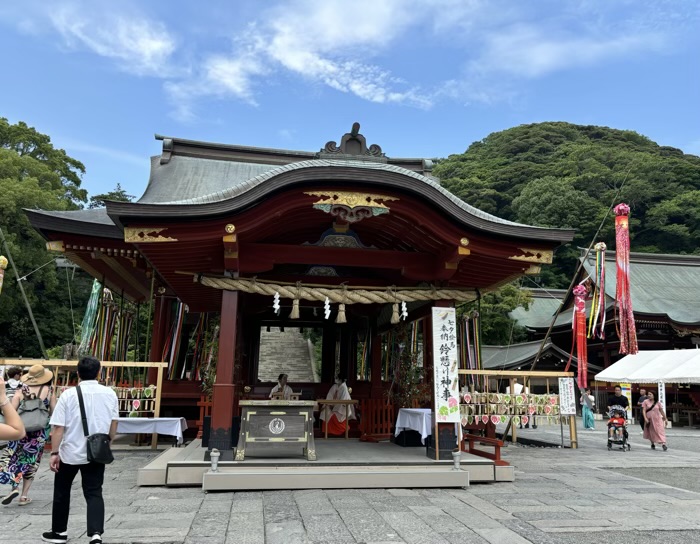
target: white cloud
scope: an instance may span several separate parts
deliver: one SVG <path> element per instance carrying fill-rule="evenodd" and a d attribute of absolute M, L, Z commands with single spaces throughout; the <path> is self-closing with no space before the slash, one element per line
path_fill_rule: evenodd
<path fill-rule="evenodd" d="M 552 29 L 548 32 L 545 28 L 518 24 L 500 30 L 485 37 L 485 47 L 480 57 L 469 64 L 474 73 L 503 72 L 519 77 L 530 78 L 540 77 L 555 71 L 589 65 L 604 60 L 618 58 L 647 51 L 661 49 L 664 45 L 664 37 L 659 33 L 626 34 L 606 36 L 590 35 L 584 36 L 558 35 Z"/>
<path fill-rule="evenodd" d="M 432 107 L 433 97 L 415 85 L 410 85 L 370 60 L 379 52 L 383 52 L 412 25 L 419 23 L 422 14 L 427 16 L 431 3 L 414 0 L 385 0 L 381 2 L 362 0 L 341 4 L 335 1 L 297 0 L 268 10 L 259 18 L 265 23 L 255 22 L 234 41 L 232 54 L 226 56 L 217 54 L 206 57 L 200 69 L 190 80 L 167 85 L 167 89 L 176 108 L 176 117 L 185 120 L 193 117 L 193 101 L 205 95 L 221 97 L 231 96 L 252 104 L 256 104 L 253 91 L 260 76 L 286 72 L 344 93 L 350 93 L 370 102 L 405 104 L 426 108 Z M 439 4 L 446 0 L 436 0 L 433 4 Z"/>
<path fill-rule="evenodd" d="M 92 144 L 81 141 L 68 138 L 55 139 L 57 144 L 65 148 L 69 153 L 76 152 L 99 155 L 123 162 L 129 163 L 146 168 L 149 162 L 141 155 L 107 147 Z"/>
<path fill-rule="evenodd" d="M 240 21 L 227 51 L 215 40 L 194 39 L 190 27 L 179 28 L 186 51 L 178 50 L 178 40 L 166 25 L 143 14 L 143 6 L 130 0 L 116 4 L 95 0 L 60 0 L 48 11 L 43 4 L 29 0 L 29 7 L 0 7 L 0 20 L 11 19 L 27 33 L 54 28 L 69 47 L 87 50 L 114 61 L 124 72 L 160 77 L 178 120 L 194 120 L 197 103 L 208 98 L 235 99 L 256 107 L 262 88 L 279 83 L 279 75 L 301 79 L 320 89 L 327 88 L 379 104 L 399 104 L 428 109 L 441 100 L 489 104 L 514 101 L 527 81 L 559 72 L 668 49 L 686 34 L 689 20 L 696 21 L 700 12 L 692 2 L 680 3 L 657 0 L 622 0 L 613 3 L 542 1 L 535 4 L 508 0 L 289 0 L 260 3 L 254 21 Z M 406 60 L 402 50 L 413 51 L 418 59 L 414 67 L 407 64 L 401 78 L 391 67 L 394 55 Z M 442 78 L 431 78 L 432 60 L 424 51 L 434 54 L 435 64 Z"/>
<path fill-rule="evenodd" d="M 176 48 L 176 41 L 163 23 L 150 21 L 141 14 L 129 15 L 108 10 L 104 12 L 92 10 L 88 5 L 70 4 L 62 4 L 50 10 L 49 19 L 69 47 L 86 48 L 103 57 L 114 59 L 122 70 L 139 75 L 148 75 L 164 77 L 173 74 L 169 61 Z"/>

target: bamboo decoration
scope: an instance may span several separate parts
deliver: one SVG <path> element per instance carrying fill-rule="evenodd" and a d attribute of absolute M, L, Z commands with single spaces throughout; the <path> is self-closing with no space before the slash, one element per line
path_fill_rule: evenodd
<path fill-rule="evenodd" d="M 588 327 L 588 338 L 596 338 L 605 339 L 606 306 L 605 283 L 605 258 L 606 244 L 602 242 L 598 242 L 594 247 L 596 254 L 595 281 Z"/>

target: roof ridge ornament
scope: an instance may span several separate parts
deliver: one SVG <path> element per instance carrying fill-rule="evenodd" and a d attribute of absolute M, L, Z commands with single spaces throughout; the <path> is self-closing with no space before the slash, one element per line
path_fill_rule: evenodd
<path fill-rule="evenodd" d="M 349 157 L 361 157 L 386 158 L 379 145 L 373 144 L 368 147 L 364 136 L 359 132 L 360 128 L 360 124 L 356 121 L 352 126 L 351 131 L 343 135 L 339 145 L 334 141 L 328 141 L 320 151 L 320 155 L 345 155 Z"/>
<path fill-rule="evenodd" d="M 166 164 L 170 161 L 173 151 L 174 147 L 174 143 L 172 138 L 163 138 L 163 143 L 161 156 L 160 160 L 160 164 Z"/>

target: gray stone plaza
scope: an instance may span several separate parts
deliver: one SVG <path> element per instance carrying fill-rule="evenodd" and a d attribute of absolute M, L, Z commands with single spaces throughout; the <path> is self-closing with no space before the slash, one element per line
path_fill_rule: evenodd
<path fill-rule="evenodd" d="M 108 468 L 104 491 L 107 513 L 105 543 L 247 544 L 335 543 L 363 543 L 404 542 L 413 544 L 470 543 L 603 543 L 700 542 L 700 430 L 682 428 L 668 430 L 669 452 L 653 451 L 642 440 L 638 426 L 630 426 L 632 452 L 607 451 L 603 422 L 598 422 L 596 431 L 579 430 L 580 446 L 579 450 L 510 446 L 504 449 L 504 457 L 517 468 L 515 483 L 477 484 L 465 490 L 427 489 L 270 491 L 205 494 L 193 488 L 136 488 L 136 469 L 151 460 L 154 454 L 143 450 L 119 453 L 116 462 Z M 1 542 L 39 542 L 42 531 L 50 529 L 52 476 L 45 461 L 31 493 L 34 500 L 30 505 L 1 507 Z M 69 527 L 69 542 L 85 541 L 85 503 L 76 480 Z M 559 427 L 520 430 L 521 435 L 558 441 Z"/>

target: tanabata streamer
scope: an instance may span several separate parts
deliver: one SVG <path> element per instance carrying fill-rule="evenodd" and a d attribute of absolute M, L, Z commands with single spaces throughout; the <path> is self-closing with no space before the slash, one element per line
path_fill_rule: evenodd
<path fill-rule="evenodd" d="M 578 363 L 578 367 L 577 384 L 580 389 L 585 389 L 587 386 L 587 343 L 585 305 L 587 290 L 583 285 L 578 285 L 573 289 L 574 299 L 574 313 L 572 321 L 573 337 L 573 344 L 575 344 Z M 572 346 L 571 354 L 566 369 L 567 371 L 573 357 L 574 346 Z"/>
<path fill-rule="evenodd" d="M 600 242 L 594 245 L 596 253 L 595 281 L 588 327 L 588 338 L 596 338 L 605 339 L 605 334 L 604 330 L 606 319 L 605 279 L 605 252 L 607 248 L 606 243 Z"/>
<path fill-rule="evenodd" d="M 616 216 L 615 223 L 616 229 L 616 262 L 617 268 L 616 289 L 617 330 L 620 341 L 619 352 L 623 354 L 636 354 L 638 350 L 636 331 L 630 289 L 630 272 L 629 255 L 630 251 L 629 220 L 630 207 L 624 203 L 620 203 L 614 209 Z"/>

